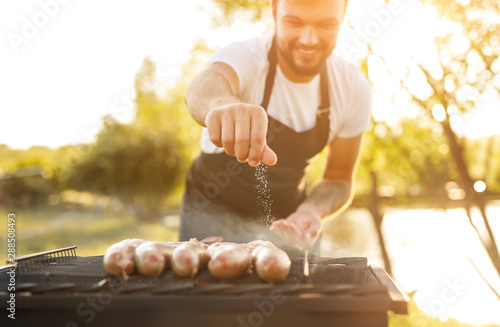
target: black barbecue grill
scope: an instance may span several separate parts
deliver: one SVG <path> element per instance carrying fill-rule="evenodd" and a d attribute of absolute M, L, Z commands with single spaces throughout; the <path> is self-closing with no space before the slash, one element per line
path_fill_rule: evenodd
<path fill-rule="evenodd" d="M 103 256 L 77 257 L 75 247 L 71 247 L 18 258 L 17 266 L 4 267 L 0 272 L 0 300 L 3 308 L 10 296 L 8 286 L 10 278 L 9 271 L 15 267 L 15 311 L 16 323 L 33 326 L 210 326 L 218 327 L 227 326 L 243 327 L 258 326 L 388 326 L 387 311 L 406 315 L 408 299 L 382 268 L 367 264 L 367 259 L 360 257 L 339 258 L 309 257 L 310 276 L 303 275 L 303 258 L 292 257 L 292 267 L 288 278 L 281 284 L 269 284 L 261 281 L 252 269 L 240 278 L 228 281 L 221 281 L 212 277 L 208 271 L 203 271 L 193 278 L 178 278 L 169 269 L 156 279 L 133 274 L 128 279 L 107 275 L 103 267 Z M 13 322 L 6 316 L 9 312 L 3 309 L 0 321 Z"/>

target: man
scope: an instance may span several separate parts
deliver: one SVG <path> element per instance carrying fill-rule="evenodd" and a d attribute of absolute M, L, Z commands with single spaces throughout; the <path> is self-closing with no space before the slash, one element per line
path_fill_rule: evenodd
<path fill-rule="evenodd" d="M 315 243 L 321 233 L 322 219 L 339 212 L 349 204 L 353 193 L 352 184 L 358 160 L 362 135 L 370 123 L 370 86 L 355 67 L 332 55 L 347 1 L 341 0 L 274 0 L 272 5 L 276 32 L 253 39 L 235 43 L 215 53 L 208 66 L 193 82 L 186 93 L 186 101 L 191 115 L 203 128 L 201 144 L 202 153 L 194 162 L 188 175 L 181 217 L 180 239 L 221 234 L 227 240 L 243 242 L 259 237 L 272 238 L 271 230 L 288 244 L 298 248 L 307 248 Z M 255 167 L 261 163 L 268 166 L 266 174 L 273 222 L 267 227 L 259 209 Z M 321 180 L 308 194 L 304 176 L 305 171 L 312 159 L 327 146 L 326 162 Z M 254 221 L 260 221 L 263 228 L 255 228 Z"/>

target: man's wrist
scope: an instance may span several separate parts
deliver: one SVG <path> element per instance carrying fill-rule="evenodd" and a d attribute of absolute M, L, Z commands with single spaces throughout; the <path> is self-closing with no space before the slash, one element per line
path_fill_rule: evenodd
<path fill-rule="evenodd" d="M 322 211 L 321 208 L 316 205 L 313 205 L 306 202 L 304 202 L 297 208 L 296 212 L 299 213 L 311 214 L 317 217 L 319 219 L 317 220 L 322 220 L 324 216 L 322 213 L 323 209 Z"/>
<path fill-rule="evenodd" d="M 307 199 L 303 202 L 301 206 L 304 206 L 304 209 L 312 209 L 322 218 L 328 217 L 336 213 L 344 207 L 348 201 L 350 192 L 350 184 L 342 180 L 321 180 L 312 190 Z"/>
<path fill-rule="evenodd" d="M 210 104 L 210 109 L 214 109 L 234 104 L 241 103 L 241 102 L 238 97 L 237 97 L 233 95 L 224 95 L 226 96 L 221 96 L 213 99 Z"/>

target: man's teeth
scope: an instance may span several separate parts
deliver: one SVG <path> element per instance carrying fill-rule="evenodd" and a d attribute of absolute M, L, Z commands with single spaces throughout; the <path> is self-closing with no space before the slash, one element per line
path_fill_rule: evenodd
<path fill-rule="evenodd" d="M 298 50 L 303 53 L 306 54 L 313 54 L 317 51 L 315 50 L 309 50 L 301 49 L 299 48 Z"/>

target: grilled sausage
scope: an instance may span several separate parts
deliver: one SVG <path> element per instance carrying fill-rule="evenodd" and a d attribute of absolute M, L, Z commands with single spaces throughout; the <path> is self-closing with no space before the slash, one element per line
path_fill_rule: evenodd
<path fill-rule="evenodd" d="M 192 277 L 198 273 L 200 265 L 200 261 L 198 251 L 202 247 L 189 243 L 185 243 L 180 245 L 173 250 L 171 259 L 170 264 L 172 269 L 177 276 L 184 277 Z"/>
<path fill-rule="evenodd" d="M 245 245 L 249 253 L 252 253 L 257 247 L 262 246 L 266 246 L 276 248 L 276 247 L 273 243 L 269 241 L 259 240 L 255 240 L 250 242 Z"/>
<path fill-rule="evenodd" d="M 249 253 L 252 253 L 255 248 L 263 245 L 271 247 L 275 247 L 275 246 L 272 242 L 268 241 L 260 240 L 255 240 L 248 243 L 243 243 L 221 242 L 215 242 L 210 245 L 207 249 L 212 256 L 215 252 L 215 250 L 219 247 L 223 245 L 240 245 L 245 247 Z"/>
<path fill-rule="evenodd" d="M 179 245 L 178 242 L 147 242 L 140 245 L 135 249 L 134 258 L 137 270 L 141 274 L 146 276 L 155 277 L 159 276 L 163 271 L 163 270 L 169 266 L 173 250 Z"/>
<path fill-rule="evenodd" d="M 212 257 L 208 264 L 209 270 L 214 277 L 222 279 L 230 279 L 239 277 L 247 270 L 251 262 L 251 256 L 243 245 L 223 244 L 214 249 L 213 252 Z"/>
<path fill-rule="evenodd" d="M 235 243 L 229 242 L 215 242 L 208 247 L 207 250 L 211 256 L 213 256 L 219 247 L 227 245 L 241 246 L 242 244 L 244 247 L 244 244 Z"/>
<path fill-rule="evenodd" d="M 280 249 L 267 246 L 258 246 L 252 253 L 252 261 L 255 267 L 255 269 L 259 277 L 265 281 L 271 283 L 284 281 L 288 275 L 291 267 L 291 262 L 286 252 Z"/>
<path fill-rule="evenodd" d="M 216 242 L 221 242 L 223 241 L 223 237 L 219 236 L 208 236 L 210 237 L 206 237 L 200 241 L 198 242 L 205 244 L 206 246 L 207 247 L 212 244 Z M 195 238 L 194 238 L 195 240 L 197 239 Z"/>
<path fill-rule="evenodd" d="M 129 275 L 133 273 L 135 267 L 134 262 L 134 252 L 137 246 L 147 241 L 139 239 L 127 239 L 120 242 L 114 244 L 109 247 L 106 251 L 103 260 L 104 267 L 107 273 L 115 275 L 120 275 L 127 279 Z"/>
<path fill-rule="evenodd" d="M 195 245 L 195 250 L 198 256 L 199 260 L 199 270 L 206 269 L 211 258 L 211 256 L 207 249 L 210 247 L 206 244 L 198 242 L 196 239 L 191 239 L 188 243 Z"/>

